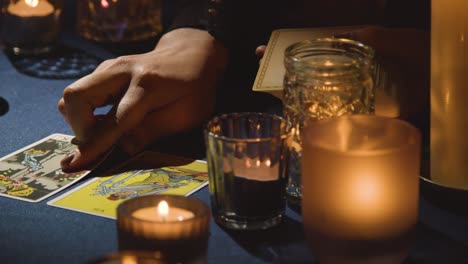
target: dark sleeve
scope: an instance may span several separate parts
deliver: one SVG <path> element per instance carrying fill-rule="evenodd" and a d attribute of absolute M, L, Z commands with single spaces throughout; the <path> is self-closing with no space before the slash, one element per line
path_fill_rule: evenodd
<path fill-rule="evenodd" d="M 207 0 L 207 22 L 208 30 L 216 39 L 220 40 L 228 47 L 250 46 L 253 45 L 265 44 L 265 38 L 267 41 L 271 31 L 275 26 L 275 18 L 277 18 L 280 10 L 279 6 L 280 0 Z"/>
<path fill-rule="evenodd" d="M 392 27 L 410 27 L 427 30 L 430 29 L 431 4 L 431 0 L 387 0 L 385 8 L 384 21 L 385 26 Z"/>
<path fill-rule="evenodd" d="M 207 23 L 206 14 L 207 9 L 206 0 L 164 0 L 162 6 L 163 4 L 162 19 L 164 28 L 166 32 L 179 28 L 187 27 L 203 29 L 207 29 Z"/>

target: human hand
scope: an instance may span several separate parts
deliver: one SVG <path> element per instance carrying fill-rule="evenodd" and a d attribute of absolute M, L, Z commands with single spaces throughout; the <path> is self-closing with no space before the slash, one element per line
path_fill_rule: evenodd
<path fill-rule="evenodd" d="M 196 29 L 182 28 L 167 33 L 163 36 L 154 50 L 148 53 L 121 57 L 103 62 L 93 73 L 66 87 L 57 107 L 81 143 L 77 150 L 62 160 L 61 166 L 64 171 L 75 171 L 88 168 L 113 145 L 117 144 L 129 154 L 134 154 L 142 150 L 145 146 L 161 137 L 195 127 L 204 121 L 214 110 L 215 89 L 218 78 L 224 70 L 227 59 L 226 50 L 205 31 Z M 94 115 L 94 110 L 105 105 L 112 105 L 111 110 L 105 115 Z"/>

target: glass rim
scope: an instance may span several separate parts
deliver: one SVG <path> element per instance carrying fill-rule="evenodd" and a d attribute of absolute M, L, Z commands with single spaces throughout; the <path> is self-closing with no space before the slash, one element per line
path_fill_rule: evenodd
<path fill-rule="evenodd" d="M 375 59 L 375 50 L 370 46 L 358 41 L 344 38 L 313 38 L 315 39 L 310 39 L 297 42 L 290 45 L 285 49 L 284 53 L 285 59 L 291 58 L 292 61 L 297 62 L 301 62 L 301 58 L 297 56 L 299 54 L 294 54 L 294 51 L 302 47 L 311 46 L 309 47 L 317 50 L 335 48 L 332 46 L 318 46 L 318 44 L 330 44 L 328 45 L 337 44 L 342 44 L 356 47 L 360 49 L 359 52 L 362 56 L 362 59 L 371 61 Z"/>
<path fill-rule="evenodd" d="M 204 130 L 206 136 L 212 138 L 229 142 L 244 142 L 248 143 L 259 142 L 266 142 L 270 141 L 274 139 L 285 139 L 288 137 L 289 133 L 292 128 L 291 122 L 280 116 L 272 113 L 260 112 L 234 112 L 232 113 L 227 113 L 218 115 L 209 120 L 206 125 Z M 220 135 L 210 130 L 209 128 L 212 127 L 215 122 L 223 118 L 231 117 L 234 116 L 264 116 L 275 119 L 279 120 L 281 123 L 285 124 L 285 129 L 279 133 L 275 136 L 264 137 L 246 138 L 231 137 Z"/>
<path fill-rule="evenodd" d="M 314 148 L 318 148 L 326 150 L 334 153 L 338 153 L 345 154 L 351 156 L 373 156 L 377 155 L 379 156 L 397 152 L 405 150 L 414 146 L 421 144 L 421 133 L 419 129 L 411 124 L 405 121 L 400 119 L 382 116 L 357 114 L 358 115 L 348 115 L 340 116 L 329 119 L 320 120 L 313 123 L 310 123 L 308 127 L 315 127 L 318 125 L 328 123 L 336 123 L 344 119 L 353 120 L 372 119 L 380 121 L 391 122 L 398 124 L 399 127 L 404 129 L 410 133 L 407 139 L 413 138 L 413 140 L 409 140 L 404 142 L 400 142 L 391 146 L 378 149 L 366 150 L 341 150 L 335 145 L 326 144 L 326 145 L 308 142 L 303 138 L 303 149 L 307 145 Z"/>

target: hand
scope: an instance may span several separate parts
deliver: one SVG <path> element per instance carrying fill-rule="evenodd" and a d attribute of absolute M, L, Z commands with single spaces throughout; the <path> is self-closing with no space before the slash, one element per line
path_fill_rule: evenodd
<path fill-rule="evenodd" d="M 57 107 L 81 143 L 76 151 L 64 159 L 61 164 L 63 171 L 75 171 L 88 168 L 113 145 L 117 144 L 130 155 L 140 151 L 148 144 L 164 136 L 192 128 L 200 124 L 212 113 L 214 106 L 216 82 L 224 69 L 227 59 L 227 51 L 204 30 L 182 28 L 166 33 L 153 51 L 144 54 L 121 57 L 103 62 L 93 73 L 66 87 Z M 112 105 L 110 112 L 105 115 L 94 115 L 94 110 L 105 105 Z"/>

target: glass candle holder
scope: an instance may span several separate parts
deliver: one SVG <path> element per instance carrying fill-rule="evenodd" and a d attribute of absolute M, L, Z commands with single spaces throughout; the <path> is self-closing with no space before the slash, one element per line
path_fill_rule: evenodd
<path fill-rule="evenodd" d="M 119 245 L 119 251 L 138 251 L 155 252 L 162 259 L 168 263 L 203 263 L 206 257 L 208 243 L 210 212 L 208 206 L 198 200 L 189 197 L 170 195 L 149 195 L 135 198 L 126 201 L 120 204 L 117 210 L 117 225 Z"/>
<path fill-rule="evenodd" d="M 308 243 L 320 263 L 361 263 L 371 264 L 400 263 L 406 258 L 412 241 L 411 237 L 418 219 L 419 176 L 420 162 L 420 145 L 421 137 L 418 129 L 401 120 L 385 117 L 357 115 L 340 117 L 309 124 L 303 131 L 303 153 L 302 160 L 303 190 L 302 211 L 304 227 Z"/>
<path fill-rule="evenodd" d="M 80 35 L 86 39 L 98 42 L 129 42 L 145 40 L 156 36 L 162 31 L 161 12 L 161 0 L 91 0 L 87 1 L 77 1 L 77 29 Z"/>
<path fill-rule="evenodd" d="M 285 118 L 293 124 L 292 139 L 289 146 L 291 152 L 288 173 L 287 194 L 291 202 L 300 203 L 302 195 L 302 188 L 300 168 L 300 162 L 302 154 L 301 129 L 308 122 L 344 115 L 355 114 L 372 114 L 374 110 L 374 85 L 375 73 L 374 50 L 370 47 L 358 42 L 346 39 L 323 38 L 325 39 L 308 40 L 296 43 L 288 47 L 285 51 L 284 62 L 286 70 L 284 78 L 283 112 Z"/>
<path fill-rule="evenodd" d="M 3 43 L 8 51 L 12 52 L 17 55 L 36 55 L 46 53 L 53 49 L 58 39 L 61 27 L 61 16 L 63 5 L 63 0 L 6 0 L 2 2 L 1 10 L 2 12 L 1 34 Z"/>
<path fill-rule="evenodd" d="M 134 251 L 121 251 L 123 252 L 118 252 L 106 255 L 93 260 L 86 263 L 91 264 L 166 264 L 170 263 L 163 259 L 161 255 L 156 252 Z"/>
<path fill-rule="evenodd" d="M 212 119 L 206 127 L 205 134 L 212 211 L 216 222 L 221 225 L 230 229 L 241 230 L 253 230 L 268 229 L 281 223 L 285 208 L 285 178 L 287 150 L 286 142 L 290 127 L 289 123 L 281 117 L 265 113 L 232 113 L 218 116 Z"/>

